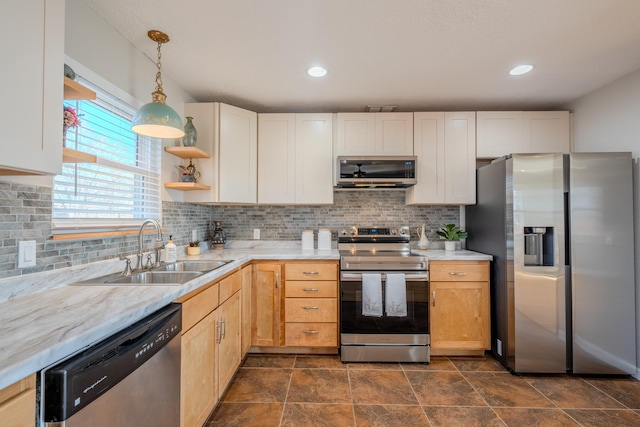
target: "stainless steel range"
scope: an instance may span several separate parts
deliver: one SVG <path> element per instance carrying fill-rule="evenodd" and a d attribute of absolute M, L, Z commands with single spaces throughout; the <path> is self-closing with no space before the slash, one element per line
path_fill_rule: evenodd
<path fill-rule="evenodd" d="M 430 362 L 428 261 L 426 257 L 411 254 L 409 228 L 351 227 L 341 230 L 338 237 L 338 248 L 341 256 L 340 267 L 341 310 L 340 314 L 341 332 L 341 361 L 346 362 L 360 361 L 365 362 Z"/>

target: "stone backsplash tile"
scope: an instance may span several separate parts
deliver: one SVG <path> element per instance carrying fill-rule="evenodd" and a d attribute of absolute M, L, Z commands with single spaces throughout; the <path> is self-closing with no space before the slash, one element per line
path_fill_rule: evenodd
<path fill-rule="evenodd" d="M 376 191 L 334 191 L 334 205 L 327 206 L 214 206 L 175 202 L 162 202 L 162 221 L 165 242 L 171 234 L 176 245 L 186 245 L 191 239 L 192 230 L 196 230 L 198 240 L 209 240 L 214 219 L 220 219 L 228 240 L 252 240 L 255 227 L 261 229 L 261 240 L 299 241 L 303 229 L 331 228 L 334 241 L 340 228 L 348 225 L 375 226 L 410 226 L 412 239 L 418 239 L 416 228 L 426 221 L 429 240 L 438 240 L 435 231 L 445 223 L 459 223 L 459 206 L 405 206 L 405 191 L 389 190 Z M 137 251 L 137 235 L 57 241 L 51 240 L 51 188 L 0 182 L 0 278 L 51 270 L 117 258 L 121 255 L 131 255 Z M 36 266 L 22 269 L 17 268 L 18 243 L 22 240 L 36 240 Z M 145 238 L 145 247 L 150 249 L 153 237 L 149 233 Z"/>

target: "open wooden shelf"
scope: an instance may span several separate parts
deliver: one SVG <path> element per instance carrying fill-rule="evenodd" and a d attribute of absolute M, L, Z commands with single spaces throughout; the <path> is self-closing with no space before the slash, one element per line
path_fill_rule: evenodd
<path fill-rule="evenodd" d="M 211 187 L 207 185 L 191 182 L 172 182 L 168 183 L 164 183 L 164 188 L 184 191 L 205 190 L 209 190 Z"/>
<path fill-rule="evenodd" d="M 63 147 L 63 163 L 97 163 L 97 156 L 65 147 Z"/>
<path fill-rule="evenodd" d="M 170 147 L 165 147 L 164 149 L 166 152 L 181 158 L 184 159 L 211 158 L 209 154 L 203 150 L 194 146 L 182 147 L 184 146 L 174 146 Z"/>
<path fill-rule="evenodd" d="M 64 77 L 64 100 L 91 100 L 96 99 L 96 93 L 82 85 L 71 79 Z"/>

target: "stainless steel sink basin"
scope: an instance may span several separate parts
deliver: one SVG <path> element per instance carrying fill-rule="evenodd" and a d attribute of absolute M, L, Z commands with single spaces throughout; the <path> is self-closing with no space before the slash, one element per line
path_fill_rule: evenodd
<path fill-rule="evenodd" d="M 184 271 L 180 272 L 172 271 L 163 271 L 150 270 L 146 271 L 136 272 L 129 276 L 123 276 L 118 273 L 87 280 L 75 284 L 78 285 L 149 285 L 176 286 L 181 285 L 202 275 L 204 273 L 197 271 Z"/>
<path fill-rule="evenodd" d="M 226 260 L 194 260 L 192 261 L 186 260 L 165 264 L 152 271 L 183 272 L 208 272 L 221 267 L 232 261 Z"/>
<path fill-rule="evenodd" d="M 108 282 L 110 284 L 125 284 L 129 283 L 134 284 L 143 284 L 147 285 L 154 284 L 160 284 L 164 285 L 169 284 L 183 284 L 203 274 L 202 272 L 193 271 L 187 272 L 159 271 L 153 270 L 155 271 L 146 271 L 135 273 L 129 276 L 122 276 L 115 280 Z"/>

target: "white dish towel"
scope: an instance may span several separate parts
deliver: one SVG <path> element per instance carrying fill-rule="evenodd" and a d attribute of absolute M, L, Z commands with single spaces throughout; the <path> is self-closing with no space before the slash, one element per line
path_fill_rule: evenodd
<path fill-rule="evenodd" d="M 385 300 L 385 312 L 387 316 L 394 317 L 407 317 L 406 282 L 405 274 L 401 273 L 386 273 Z"/>
<path fill-rule="evenodd" d="M 381 317 L 383 313 L 382 310 L 382 287 L 381 274 L 369 273 L 362 273 L 362 316 L 370 316 Z"/>

